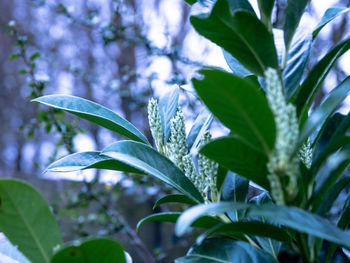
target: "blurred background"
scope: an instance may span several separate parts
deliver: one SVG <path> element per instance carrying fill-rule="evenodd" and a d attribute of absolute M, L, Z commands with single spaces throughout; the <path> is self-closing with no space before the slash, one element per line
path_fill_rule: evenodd
<path fill-rule="evenodd" d="M 176 84 L 182 88 L 180 101 L 185 113 L 188 131 L 202 106 L 191 92 L 190 79 L 201 66 L 210 65 L 229 70 L 220 48 L 196 34 L 189 23 L 189 15 L 207 11 L 214 0 L 208 0 L 190 7 L 182 0 L 67 0 L 63 1 L 45 0 L 0 0 L 0 106 L 0 176 L 20 178 L 37 187 L 51 205 L 60 225 L 65 240 L 70 241 L 93 236 L 106 236 L 120 240 L 136 262 L 173 262 L 174 258 L 186 253 L 192 238 L 178 240 L 173 234 L 172 224 L 146 224 L 139 232 L 135 231 L 136 223 L 143 217 L 151 213 L 154 202 L 165 193 L 169 191 L 167 187 L 147 177 L 127 175 L 116 172 L 87 171 L 76 173 L 43 173 L 46 166 L 52 161 L 73 152 L 102 149 L 109 144 L 121 138 L 105 129 L 57 111 L 49 110 L 29 101 L 39 96 L 56 93 L 76 95 L 94 101 L 112 109 L 131 122 L 152 141 L 148 125 L 147 106 L 149 98 L 162 96 Z M 325 27 L 315 41 L 308 69 L 312 67 L 330 47 L 349 36 L 349 15 L 347 11 Z M 301 22 L 306 30 L 312 30 L 328 7 L 350 7 L 350 0 L 337 0 L 319 1 L 313 0 Z M 327 78 L 322 91 L 318 96 L 318 102 L 350 72 L 350 56 L 346 53 L 337 63 Z M 287 0 L 279 0 L 274 12 L 274 19 L 282 15 Z M 349 98 L 340 110 L 343 114 L 348 112 L 350 104 Z M 161 206 L 157 211 L 168 211 L 169 207 Z M 257 1 L 251 0 L 253 7 L 257 8 Z"/>

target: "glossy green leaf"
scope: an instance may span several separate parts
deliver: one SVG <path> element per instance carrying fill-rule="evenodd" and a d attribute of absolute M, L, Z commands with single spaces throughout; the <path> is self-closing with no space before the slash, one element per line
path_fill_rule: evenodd
<path fill-rule="evenodd" d="M 312 35 L 314 40 L 318 34 L 324 26 L 330 22 L 335 18 L 340 15 L 345 13 L 349 11 L 349 8 L 341 7 L 334 7 L 327 9 L 321 20 L 317 26 L 314 28 Z"/>
<path fill-rule="evenodd" d="M 94 239 L 84 242 L 78 246 L 72 246 L 66 247 L 56 253 L 52 259 L 51 263 L 97 263 L 95 262 L 104 263 L 113 263 L 111 262 L 120 263 L 126 263 L 124 251 L 122 245 L 112 240 L 103 238 L 97 238 L 99 239 Z"/>
<path fill-rule="evenodd" d="M 91 151 L 85 152 L 75 153 L 64 157 L 58 160 L 51 164 L 47 167 L 47 171 L 60 172 L 70 172 L 80 170 L 93 168 L 100 169 L 104 169 L 121 171 L 133 173 L 141 173 L 141 171 L 107 156 L 102 155 L 97 151 Z"/>
<path fill-rule="evenodd" d="M 222 48 L 223 54 L 227 64 L 232 71 L 233 74 L 240 77 L 245 77 L 251 75 L 252 75 L 252 73 L 248 71 L 245 67 L 240 64 L 236 58 L 235 58 L 228 52 L 223 49 Z"/>
<path fill-rule="evenodd" d="M 170 131 L 171 119 L 175 116 L 177 109 L 178 105 L 179 93 L 179 88 L 177 87 L 173 87 L 170 92 L 167 92 L 159 101 L 159 111 L 161 120 L 163 135 L 163 144 L 165 145 L 170 135 Z"/>
<path fill-rule="evenodd" d="M 210 113 L 205 110 L 199 114 L 194 123 L 188 135 L 186 140 L 188 149 L 190 149 L 189 152 L 194 154 L 197 153 L 200 147 L 200 142 L 202 138 L 205 131 L 209 129 L 213 119 L 213 117 Z"/>
<path fill-rule="evenodd" d="M 266 176 L 267 174 L 267 170 L 266 165 L 268 160 L 266 156 L 249 145 L 243 142 L 239 138 L 233 137 L 224 137 L 212 141 L 204 146 L 199 152 L 208 157 L 223 166 L 239 175 L 244 177 L 269 190 L 269 183 Z"/>
<path fill-rule="evenodd" d="M 0 229 L 10 241 L 14 245 L 31 261 L 37 263 L 49 263 L 54 249 L 62 244 L 62 240 L 60 234 L 56 221 L 46 202 L 36 189 L 25 183 L 14 179 L 0 179 Z"/>
<path fill-rule="evenodd" d="M 311 114 L 302 128 L 297 146 L 298 149 L 302 144 L 312 133 L 315 129 L 321 125 L 324 125 L 330 117 L 340 105 L 347 96 L 350 90 L 350 77 L 348 77 L 337 87 L 330 92 L 319 107 Z"/>
<path fill-rule="evenodd" d="M 154 209 L 160 205 L 162 204 L 169 203 L 177 203 L 193 205 L 198 204 L 188 197 L 184 195 L 178 194 L 169 194 L 171 195 L 167 195 L 161 198 L 154 204 L 153 209 Z"/>
<path fill-rule="evenodd" d="M 161 212 L 163 213 L 158 213 L 150 215 L 146 217 L 139 221 L 136 227 L 138 231 L 142 225 L 148 222 L 165 222 L 176 223 L 177 219 L 180 217 L 181 213 L 179 212 Z M 191 223 L 194 223 L 190 226 L 195 227 L 207 229 L 212 227 L 220 223 L 221 223 L 221 221 L 212 217 L 205 216 L 201 218 Z"/>
<path fill-rule="evenodd" d="M 90 121 L 132 140 L 143 142 L 148 144 L 147 138 L 134 126 L 129 122 L 114 112 L 98 104 L 88 100 L 81 98 L 73 96 L 67 95 L 49 95 L 34 99 L 33 101 L 41 103 L 48 106 L 66 111 L 86 120 Z"/>
<path fill-rule="evenodd" d="M 271 222 L 285 226 L 300 232 L 304 233 L 333 242 L 339 245 L 349 248 L 350 246 L 350 236 L 348 233 L 344 232 L 320 216 L 295 207 L 290 207 L 278 206 L 270 204 L 258 205 L 241 203 L 225 202 L 219 202 L 221 203 L 202 204 L 191 208 L 185 211 L 178 219 L 175 230 L 178 236 L 184 234 L 188 229 L 188 228 L 194 221 L 203 216 L 226 213 L 230 211 L 246 209 L 246 218 L 263 217 Z"/>
<path fill-rule="evenodd" d="M 304 30 L 294 37 L 293 41 L 289 50 L 288 56 L 288 60 L 286 66 L 286 67 L 283 71 L 283 78 L 286 94 L 288 99 L 292 97 L 296 91 L 299 86 L 307 65 L 309 59 L 312 42 L 311 34 L 305 34 Z"/>
<path fill-rule="evenodd" d="M 299 89 L 295 100 L 295 104 L 297 107 L 297 111 L 299 116 L 303 116 L 307 114 L 308 111 L 314 100 L 314 98 L 322 85 L 323 81 L 338 58 L 344 54 L 350 47 L 350 38 L 342 41 L 335 46 L 314 66 L 310 71 L 306 78 L 303 82 Z"/>
<path fill-rule="evenodd" d="M 278 68 L 278 63 L 276 50 L 274 44 L 272 33 L 268 31 L 264 24 L 252 13 L 247 11 L 230 11 L 229 3 L 225 0 L 218 0 L 215 5 L 211 13 L 208 17 L 198 16 L 192 16 L 190 19 L 192 24 L 199 34 L 200 34 L 222 47 L 240 62 L 245 68 L 254 73 L 263 76 L 265 70 L 269 67 Z"/>
<path fill-rule="evenodd" d="M 249 0 L 228 0 L 228 2 L 231 13 L 233 13 L 237 11 L 246 11 L 254 15 L 256 15 L 255 12 L 250 3 Z"/>
<path fill-rule="evenodd" d="M 270 28 L 271 26 L 271 14 L 274 6 L 275 0 L 258 0 L 259 9 L 260 11 L 261 19 L 265 24 L 266 26 Z"/>
<path fill-rule="evenodd" d="M 204 201 L 201 195 L 193 184 L 175 164 L 163 155 L 151 147 L 145 144 L 133 141 L 121 141 L 110 145 L 103 150 L 101 154 L 105 155 L 134 168 L 159 179 L 176 189 L 198 203 Z"/>
<path fill-rule="evenodd" d="M 276 132 L 274 118 L 267 101 L 259 87 L 255 86 L 250 82 L 234 75 L 218 70 L 202 70 L 199 72 L 205 76 L 201 79 L 193 79 L 193 84 L 197 93 L 213 114 L 236 135 L 254 148 L 268 154 L 274 148 L 275 136 Z"/>
<path fill-rule="evenodd" d="M 186 0 L 184 1 L 190 5 L 192 5 L 198 1 L 196 0 Z"/>
<path fill-rule="evenodd" d="M 326 214 L 332 207 L 335 201 L 339 195 L 346 187 L 350 185 L 350 176 L 347 176 L 340 178 L 333 186 L 329 188 L 328 192 L 325 195 L 321 202 L 316 211 L 316 213 L 322 216 L 326 215 Z"/>
<path fill-rule="evenodd" d="M 309 2 L 309 0 L 297 0 L 299 1 L 292 0 L 288 0 L 288 4 L 285 12 L 285 21 L 283 29 L 284 31 L 284 37 L 286 49 L 287 51 L 289 48 L 290 42 L 291 42 L 295 32 L 299 24 L 301 18 L 307 5 Z"/>
<path fill-rule="evenodd" d="M 193 246 L 185 257 L 179 258 L 175 260 L 175 263 L 230 263 L 234 262 L 247 263 L 275 263 L 279 262 L 269 254 L 259 249 L 244 242 L 239 241 L 235 241 L 231 239 L 217 238 L 210 239 L 206 239 L 202 244 Z"/>

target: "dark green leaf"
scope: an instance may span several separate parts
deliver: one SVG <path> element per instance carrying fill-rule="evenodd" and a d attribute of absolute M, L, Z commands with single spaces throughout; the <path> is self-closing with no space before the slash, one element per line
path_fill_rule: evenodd
<path fill-rule="evenodd" d="M 159 111 L 161 120 L 163 135 L 163 144 L 165 145 L 170 135 L 170 130 L 171 120 L 175 115 L 177 110 L 178 104 L 179 92 L 179 88 L 177 87 L 173 87 L 170 92 L 167 92 L 159 101 Z"/>
<path fill-rule="evenodd" d="M 187 145 L 190 153 L 197 153 L 200 146 L 200 142 L 202 138 L 205 131 L 209 129 L 213 119 L 213 116 L 205 110 L 200 114 L 199 114 L 194 123 L 187 137 Z"/>
<path fill-rule="evenodd" d="M 46 202 L 36 189 L 23 182 L 12 179 L 0 179 L 0 229 L 10 241 L 14 245 L 31 261 L 37 263 L 49 263 L 54 249 L 62 244 L 62 240 L 60 234 L 56 221 Z"/>
<path fill-rule="evenodd" d="M 203 199 L 201 195 L 193 184 L 174 163 L 151 147 L 145 144 L 133 141 L 119 141 L 105 148 L 101 153 L 125 164 L 157 178 L 168 184 L 198 203 L 203 202 Z"/>
<path fill-rule="evenodd" d="M 307 65 L 309 59 L 312 41 L 311 35 L 307 34 L 306 37 L 303 31 L 295 36 L 288 53 L 288 59 L 286 67 L 283 71 L 283 77 L 285 88 L 286 94 L 288 99 L 292 97 L 299 86 Z"/>
<path fill-rule="evenodd" d="M 324 26 L 330 22 L 335 18 L 340 15 L 345 13 L 345 12 L 349 11 L 349 8 L 340 7 L 334 7 L 326 10 L 326 11 L 318 25 L 316 26 L 312 34 L 314 40 L 318 34 Z"/>
<path fill-rule="evenodd" d="M 335 46 L 314 66 L 310 71 L 306 78 L 303 82 L 299 89 L 295 100 L 295 104 L 297 107 L 297 111 L 299 116 L 304 116 L 308 112 L 311 105 L 312 105 L 313 101 L 325 78 L 332 67 L 339 57 L 343 55 L 350 47 L 350 38 L 342 41 Z"/>
<path fill-rule="evenodd" d="M 141 226 L 145 223 L 150 222 L 166 222 L 175 223 L 180 216 L 182 214 L 179 212 L 163 212 L 161 213 L 153 214 L 146 217 L 139 221 L 136 228 L 139 230 Z M 216 225 L 217 224 L 221 223 L 221 221 L 212 217 L 204 216 L 193 222 L 192 227 L 195 227 L 207 229 L 212 227 Z"/>
<path fill-rule="evenodd" d="M 213 114 L 236 135 L 254 148 L 268 154 L 274 148 L 275 136 L 276 133 L 275 128 L 274 118 L 267 101 L 263 94 L 259 89 L 259 87 L 255 86 L 248 81 L 231 74 L 217 70 L 201 70 L 200 73 L 204 74 L 204 79 L 193 79 L 193 84 L 197 93 Z"/>
<path fill-rule="evenodd" d="M 218 0 L 213 9 L 209 17 L 197 16 L 192 16 L 190 19 L 193 26 L 200 34 L 222 47 L 240 62 L 245 68 L 254 73 L 263 76 L 265 70 L 269 67 L 278 68 L 278 62 L 272 34 L 256 16 L 250 12 L 246 11 L 236 11 L 232 13 L 226 0 Z"/>
<path fill-rule="evenodd" d="M 268 28 L 271 28 L 271 14 L 274 6 L 275 0 L 258 0 L 259 9 L 260 11 L 261 19 L 265 24 Z"/>
<path fill-rule="evenodd" d="M 277 263 L 279 262 L 269 254 L 259 249 L 244 242 L 239 241 L 235 241 L 231 239 L 217 238 L 210 239 L 206 239 L 202 244 L 193 246 L 185 257 L 179 258 L 175 260 L 175 263 L 230 263 L 234 262 L 247 263 Z"/>
<path fill-rule="evenodd" d="M 63 249 L 56 253 L 52 259 L 51 263 L 97 263 L 95 262 L 104 263 L 113 263 L 111 262 L 120 263 L 126 263 L 124 251 L 122 246 L 118 243 L 114 241 L 109 239 L 100 238 L 98 239 L 93 239 L 85 242 L 78 246 L 70 246 Z"/>
<path fill-rule="evenodd" d="M 347 96 L 350 90 L 350 77 L 348 77 L 337 87 L 330 92 L 319 107 L 311 114 L 302 128 L 297 146 L 298 149 L 303 143 L 312 133 L 315 129 L 321 125 L 323 126 L 334 112 L 339 106 Z"/>
<path fill-rule="evenodd" d="M 90 151 L 86 152 L 75 153 L 64 157 L 56 161 L 48 166 L 47 170 L 51 171 L 60 172 L 68 172 L 92 168 L 114 170 L 127 172 L 134 173 L 142 173 L 138 170 L 114 159 L 100 154 L 100 152 L 96 151 Z"/>
<path fill-rule="evenodd" d="M 290 207 L 278 206 L 270 204 L 258 205 L 241 203 L 223 202 L 218 203 L 202 204 L 191 208 L 185 211 L 178 219 L 175 230 L 177 235 L 181 235 L 187 231 L 189 226 L 196 220 L 202 216 L 226 213 L 232 211 L 246 209 L 246 218 L 264 217 L 266 219 L 274 223 L 282 225 L 298 231 L 304 233 L 330 241 L 345 247 L 350 248 L 350 236 L 320 216 L 295 207 Z"/>
<path fill-rule="evenodd" d="M 112 111 L 100 105 L 88 100 L 73 96 L 65 95 L 50 95 L 48 96 L 44 96 L 33 100 L 33 101 L 41 103 L 56 109 L 60 109 L 71 113 L 79 117 L 90 121 L 110 130 L 119 134 L 127 138 L 149 144 L 146 137 L 129 122 Z"/>
<path fill-rule="evenodd" d="M 237 11 L 246 11 L 256 16 L 255 12 L 250 3 L 248 0 L 228 0 L 228 2 L 231 13 L 233 13 Z"/>
<path fill-rule="evenodd" d="M 176 194 L 170 194 L 172 195 L 167 195 L 161 198 L 154 204 L 153 209 L 154 209 L 160 205 L 162 204 L 169 203 L 178 203 L 194 205 L 197 204 L 197 203 L 193 201 L 193 200 L 188 197 L 184 195 Z"/>
<path fill-rule="evenodd" d="M 298 27 L 300 20 L 309 1 L 310 0 L 297 0 L 299 1 L 292 0 L 288 0 L 288 4 L 285 13 L 286 11 L 285 18 L 285 22 L 283 30 L 284 30 L 284 37 L 286 49 L 287 51 L 289 48 L 289 46 L 297 27 Z"/>
<path fill-rule="evenodd" d="M 34 61 L 36 59 L 40 57 L 40 53 L 38 52 L 34 52 L 30 57 L 30 61 Z"/>
<path fill-rule="evenodd" d="M 265 189 L 269 189 L 269 182 L 266 177 L 267 173 L 266 165 L 268 160 L 266 156 L 260 152 L 246 144 L 239 139 L 235 137 L 225 137 L 214 140 L 207 144 L 202 148 L 200 152 L 204 155 L 215 161 L 221 165 L 234 172 L 248 179 L 265 188 Z"/>
<path fill-rule="evenodd" d="M 190 5 L 192 5 L 198 1 L 196 0 L 186 0 L 184 1 Z"/>

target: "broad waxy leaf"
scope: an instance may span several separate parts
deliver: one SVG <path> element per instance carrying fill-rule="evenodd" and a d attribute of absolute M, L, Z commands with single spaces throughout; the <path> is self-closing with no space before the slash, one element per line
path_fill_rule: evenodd
<path fill-rule="evenodd" d="M 348 77 L 337 87 L 331 91 L 321 104 L 310 116 L 302 128 L 297 146 L 298 149 L 302 144 L 312 133 L 315 129 L 321 125 L 323 126 L 324 124 L 330 117 L 343 101 L 347 96 L 350 90 L 350 77 Z"/>
<path fill-rule="evenodd" d="M 218 0 L 213 8 L 211 13 L 208 17 L 198 16 L 192 16 L 190 19 L 192 24 L 197 31 L 199 33 L 223 48 L 239 61 L 245 68 L 254 73 L 263 76 L 265 70 L 269 67 L 278 68 L 278 62 L 272 34 L 256 16 L 250 12 L 240 10 L 231 12 L 227 0 Z"/>
<path fill-rule="evenodd" d="M 56 161 L 48 166 L 47 169 L 48 171 L 61 172 L 68 172 L 80 170 L 93 168 L 100 169 L 104 169 L 121 171 L 133 173 L 142 173 L 141 171 L 136 169 L 131 166 L 127 165 L 112 158 L 102 155 L 97 151 L 91 151 L 85 152 L 75 153 L 64 157 Z"/>
<path fill-rule="evenodd" d="M 307 113 L 315 97 L 325 78 L 332 67 L 339 57 L 343 55 L 350 47 L 350 38 L 342 41 L 332 48 L 316 65 L 312 68 L 300 87 L 299 88 L 295 99 L 295 103 L 297 110 L 299 116 L 307 116 Z"/>
<path fill-rule="evenodd" d="M 233 137 L 224 137 L 212 141 L 207 144 L 201 149 L 200 153 L 208 157 L 223 166 L 239 175 L 244 177 L 269 190 L 269 182 L 266 177 L 267 173 L 266 165 L 268 160 L 266 156 L 249 145 L 243 142 L 239 138 Z"/>
<path fill-rule="evenodd" d="M 236 58 L 235 58 L 228 52 L 223 49 L 222 49 L 224 57 L 230 69 L 231 69 L 233 74 L 240 77 L 245 77 L 251 75 L 253 74 L 250 72 L 240 64 Z"/>
<path fill-rule="evenodd" d="M 275 263 L 279 262 L 269 254 L 245 242 L 239 241 L 235 241 L 231 239 L 217 238 L 213 238 L 211 239 L 207 239 L 202 242 L 202 244 L 193 246 L 185 257 L 179 258 L 175 260 L 175 263 L 230 263 L 234 262 L 247 263 Z"/>
<path fill-rule="evenodd" d="M 163 213 L 158 213 L 150 215 L 146 217 L 139 221 L 136 227 L 137 230 L 139 230 L 141 226 L 145 223 L 150 222 L 165 222 L 176 223 L 177 219 L 180 217 L 181 213 L 179 212 L 161 212 Z M 200 218 L 190 226 L 195 227 L 207 229 L 221 223 L 221 221 L 212 217 L 205 216 L 205 217 Z"/>
<path fill-rule="evenodd" d="M 257 86 L 246 80 L 225 72 L 217 70 L 201 70 L 200 73 L 204 75 L 204 79 L 193 79 L 192 81 L 197 93 L 213 114 L 238 137 L 259 151 L 269 154 L 274 147 L 276 130 L 273 115 L 264 96 Z"/>
<path fill-rule="evenodd" d="M 330 22 L 335 18 L 340 15 L 345 13 L 345 12 L 349 11 L 349 8 L 339 7 L 334 7 L 326 10 L 326 11 L 318 25 L 316 26 L 312 34 L 314 40 L 318 34 L 324 26 Z"/>
<path fill-rule="evenodd" d="M 266 219 L 272 222 L 288 227 L 297 231 L 330 241 L 350 249 L 350 235 L 335 226 L 325 219 L 317 215 L 295 207 L 290 207 L 278 206 L 270 204 L 258 205 L 241 203 L 221 202 L 220 203 L 202 204 L 191 208 L 185 211 L 178 219 L 175 230 L 178 236 L 185 233 L 193 222 L 202 216 L 225 213 L 236 210 L 246 209 L 246 218 L 264 217 Z"/>
<path fill-rule="evenodd" d="M 125 255 L 123 248 L 119 243 L 109 239 L 101 238 L 86 241 L 78 246 L 71 246 L 64 248 L 55 254 L 52 259 L 51 263 L 96 263 L 96 262 L 103 263 L 113 263 L 111 262 L 120 263 L 126 263 Z"/>
<path fill-rule="evenodd" d="M 286 49 L 287 51 L 289 48 L 290 42 L 291 42 L 295 31 L 299 24 L 301 18 L 307 5 L 310 0 L 297 0 L 299 1 L 292 0 L 288 0 L 288 4 L 285 13 L 286 11 L 285 18 L 285 22 L 283 30 L 284 30 L 284 37 Z"/>
<path fill-rule="evenodd" d="M 171 194 L 163 197 L 158 200 L 157 201 L 154 205 L 153 208 L 154 209 L 160 205 L 162 204 L 169 203 L 178 203 L 194 205 L 197 203 L 193 201 L 193 200 L 188 197 L 184 195 L 178 194 Z"/>
<path fill-rule="evenodd" d="M 311 35 L 301 32 L 296 34 L 289 50 L 287 63 L 286 67 L 283 71 L 283 77 L 286 94 L 288 99 L 292 97 L 299 86 L 307 65 L 309 59 L 312 42 L 312 38 Z"/>
<path fill-rule="evenodd" d="M 88 100 L 81 98 L 73 96 L 67 95 L 50 95 L 37 98 L 32 101 L 38 102 L 48 106 L 66 111 L 86 120 L 90 121 L 121 135 L 132 140 L 139 141 L 144 143 L 149 144 L 147 138 L 134 126 L 129 122 L 114 112 L 98 104 Z"/>
<path fill-rule="evenodd" d="M 31 186 L 23 182 L 12 179 L 0 179 L 0 229 L 10 241 L 14 245 L 18 246 L 18 249 L 31 261 L 37 263 L 49 263 L 54 249 L 58 246 L 62 245 L 62 241 L 58 227 L 54 217 L 50 210 L 48 205 L 41 195 Z"/>
<path fill-rule="evenodd" d="M 105 155 L 134 168 L 159 179 L 168 184 L 198 203 L 203 202 L 203 199 L 201 195 L 193 184 L 175 164 L 163 155 L 151 147 L 145 144 L 133 141 L 120 141 L 106 147 L 101 153 L 101 154 Z"/>
<path fill-rule="evenodd" d="M 165 145 L 170 135 L 170 130 L 171 120 L 175 115 L 177 110 L 178 104 L 179 92 L 179 88 L 177 87 L 173 87 L 170 92 L 167 92 L 159 101 L 159 111 L 161 120 L 163 135 L 163 144 Z"/>

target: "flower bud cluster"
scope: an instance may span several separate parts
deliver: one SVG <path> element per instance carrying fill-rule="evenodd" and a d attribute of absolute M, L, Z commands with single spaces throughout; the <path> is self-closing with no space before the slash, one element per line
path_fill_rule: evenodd
<path fill-rule="evenodd" d="M 149 102 L 148 105 L 148 117 L 150 129 L 153 137 L 155 141 L 156 146 L 159 152 L 163 152 L 163 147 L 162 136 L 163 136 L 161 120 L 160 116 L 158 103 L 157 100 L 156 100 L 152 98 Z"/>
<path fill-rule="evenodd" d="M 310 139 L 308 139 L 302 146 L 300 150 L 299 151 L 299 158 L 305 165 L 308 169 L 310 169 L 312 164 L 312 150 L 310 142 Z"/>

